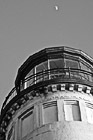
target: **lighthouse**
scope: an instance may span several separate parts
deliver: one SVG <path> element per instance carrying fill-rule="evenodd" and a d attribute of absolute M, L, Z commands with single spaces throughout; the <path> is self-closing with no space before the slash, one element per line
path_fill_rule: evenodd
<path fill-rule="evenodd" d="M 8 95 L 6 96 L 4 101 L 2 105 L 0 117 L 0 140 L 93 140 L 93 59 L 88 55 L 84 52 L 80 50 L 64 46 L 59 46 L 57 47 L 50 47 L 43 49 L 28 57 L 28 59 L 22 64 L 18 70 L 14 85 L 15 85 Z"/>

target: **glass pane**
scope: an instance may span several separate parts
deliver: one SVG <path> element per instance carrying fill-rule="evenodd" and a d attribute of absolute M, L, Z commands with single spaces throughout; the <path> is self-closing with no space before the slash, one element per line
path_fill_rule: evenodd
<path fill-rule="evenodd" d="M 50 75 L 51 79 L 57 78 L 63 76 L 64 74 L 64 72 L 62 68 L 64 68 L 64 60 L 62 59 L 54 59 L 49 61 L 51 71 L 50 69 Z"/>
<path fill-rule="evenodd" d="M 33 116 L 33 112 L 30 112 L 30 114 L 27 114 L 22 120 L 22 137 L 26 136 L 27 134 L 33 131 L 34 126 L 34 122 L 32 121 L 34 121 Z"/>
<path fill-rule="evenodd" d="M 42 111 L 44 111 L 44 124 L 52 123 L 58 120 L 57 115 L 57 106 L 52 106 L 47 108 L 46 108 Z"/>
<path fill-rule="evenodd" d="M 76 121 L 80 121 L 81 119 L 80 114 L 80 110 L 78 105 L 77 104 L 73 104 L 72 107 L 73 120 Z"/>
<path fill-rule="evenodd" d="M 47 61 L 40 64 L 37 66 L 36 67 L 36 82 L 37 82 L 48 79 L 48 74 L 46 70 L 48 70 L 48 62 Z"/>
<path fill-rule="evenodd" d="M 34 69 L 32 69 L 27 75 L 25 78 L 26 80 L 25 84 L 27 88 L 28 87 L 34 83 L 34 76 L 31 75 L 34 75 Z"/>
<path fill-rule="evenodd" d="M 68 68 L 73 68 L 78 69 L 79 68 L 79 64 L 78 61 L 67 59 L 65 59 L 65 67 Z"/>
<path fill-rule="evenodd" d="M 35 80 L 34 73 L 34 67 L 26 76 L 24 79 L 24 80 L 21 81 L 20 85 L 20 89 L 21 91 L 34 84 Z"/>
<path fill-rule="evenodd" d="M 91 72 L 91 71 L 85 64 L 81 63 L 80 64 L 81 69 L 87 71 Z"/>
<path fill-rule="evenodd" d="M 92 82 L 93 81 L 92 76 L 91 74 L 87 74 L 86 72 L 86 74 L 82 73 L 81 76 L 83 76 L 82 79 L 88 80 Z M 91 72 L 91 69 L 84 64 L 82 63 L 80 63 L 80 65 L 81 69 L 87 71 L 87 72 Z"/>
<path fill-rule="evenodd" d="M 91 75 L 88 76 L 89 80 L 89 81 L 93 82 L 93 76 Z"/>
<path fill-rule="evenodd" d="M 36 67 L 36 73 L 44 71 L 48 69 L 48 62 L 47 61 L 40 64 Z"/>
<path fill-rule="evenodd" d="M 55 60 L 50 60 L 50 69 L 61 68 L 65 67 L 64 66 L 64 60 L 62 59 L 53 59 Z"/>

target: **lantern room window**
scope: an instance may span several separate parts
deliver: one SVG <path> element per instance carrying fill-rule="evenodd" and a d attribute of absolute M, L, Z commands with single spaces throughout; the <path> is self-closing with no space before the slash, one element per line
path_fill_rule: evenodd
<path fill-rule="evenodd" d="M 79 69 L 79 62 L 75 60 L 68 59 L 64 59 L 65 65 L 66 68 L 70 68 Z"/>
<path fill-rule="evenodd" d="M 51 79 L 57 78 L 63 75 L 64 61 L 64 59 L 60 58 L 62 59 L 53 59 L 49 60 L 49 64 L 50 74 Z"/>
<path fill-rule="evenodd" d="M 36 66 L 36 83 L 44 80 L 48 79 L 48 73 L 47 75 L 48 66 L 48 62 L 46 61 Z"/>

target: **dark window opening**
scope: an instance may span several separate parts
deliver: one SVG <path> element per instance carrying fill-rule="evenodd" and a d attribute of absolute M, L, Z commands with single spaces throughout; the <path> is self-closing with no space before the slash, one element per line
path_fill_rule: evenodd
<path fill-rule="evenodd" d="M 58 117 L 57 108 L 57 102 L 55 101 L 47 103 L 45 103 L 43 105 L 43 114 L 44 122 L 42 123 L 46 124 L 51 123 L 58 121 Z"/>

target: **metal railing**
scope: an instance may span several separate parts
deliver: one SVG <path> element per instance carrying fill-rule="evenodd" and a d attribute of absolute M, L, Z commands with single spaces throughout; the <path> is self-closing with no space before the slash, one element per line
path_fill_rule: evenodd
<path fill-rule="evenodd" d="M 50 69 L 43 71 L 37 73 L 28 77 L 22 82 L 24 86 L 25 83 L 29 83 L 27 87 L 30 86 L 32 86 L 34 84 L 38 83 L 38 82 L 47 80 L 57 78 L 69 78 L 67 77 L 72 78 L 78 78 L 83 80 L 87 80 L 88 81 L 93 82 L 93 73 L 91 72 L 80 69 L 70 68 L 57 68 L 53 69 Z"/>
<path fill-rule="evenodd" d="M 6 96 L 5 100 L 2 106 L 1 113 L 2 111 L 11 100 L 17 95 L 16 88 L 14 87 L 10 92 L 8 95 L 9 96 Z"/>
<path fill-rule="evenodd" d="M 40 72 L 36 74 L 32 75 L 28 77 L 23 81 L 22 80 L 22 85 L 20 86 L 22 89 L 23 90 L 29 87 L 42 81 L 50 80 L 53 79 L 57 78 L 62 79 L 68 78 L 70 79 L 74 78 L 75 79 L 79 79 L 91 82 L 93 82 L 93 73 L 83 70 L 79 69 L 69 68 L 58 68 L 54 69 L 50 69 L 43 71 Z M 3 104 L 2 109 L 4 109 L 7 104 L 17 95 L 16 88 L 14 87 L 10 92 L 6 98 Z M 23 85 L 23 89 L 22 87 Z"/>

